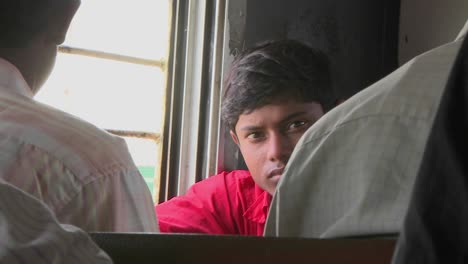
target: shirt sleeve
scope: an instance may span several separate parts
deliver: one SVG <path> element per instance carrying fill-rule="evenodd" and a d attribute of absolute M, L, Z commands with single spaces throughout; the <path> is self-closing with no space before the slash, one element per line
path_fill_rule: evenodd
<path fill-rule="evenodd" d="M 70 225 L 60 225 L 50 210 L 40 201 L 11 185 L 0 181 L 0 263 L 90 263 L 103 264 L 112 262 L 105 252 L 98 248 L 85 232 L 78 228 Z"/>
<path fill-rule="evenodd" d="M 160 232 L 177 233 L 195 233 L 218 234 L 236 234 L 235 221 L 232 216 L 232 203 L 229 198 L 230 191 L 226 185 L 224 174 L 218 174 L 195 184 L 189 189 L 185 195 L 176 197 L 166 202 L 160 204 L 156 206 L 156 210 L 158 217 Z"/>
<path fill-rule="evenodd" d="M 159 231 L 150 192 L 139 172 L 135 169 L 116 170 L 110 175 L 101 177 L 85 185 L 79 193 L 69 202 L 62 208 L 58 210 L 57 216 L 60 221 L 82 227 L 87 231 L 114 232 L 157 232 Z"/>

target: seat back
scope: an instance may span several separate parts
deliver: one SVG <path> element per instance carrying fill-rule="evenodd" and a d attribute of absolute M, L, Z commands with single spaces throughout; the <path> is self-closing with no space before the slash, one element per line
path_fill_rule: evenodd
<path fill-rule="evenodd" d="M 271 264 L 278 263 L 357 263 L 361 264 L 372 263 L 390 263 L 395 243 L 394 239 L 318 239 L 258 237 L 203 235 L 131 233 L 90 233 L 92 239 L 113 259 L 115 264 L 124 263 L 136 263 L 140 264 L 149 263 L 201 263 L 206 264 L 213 263 L 267 263 Z"/>

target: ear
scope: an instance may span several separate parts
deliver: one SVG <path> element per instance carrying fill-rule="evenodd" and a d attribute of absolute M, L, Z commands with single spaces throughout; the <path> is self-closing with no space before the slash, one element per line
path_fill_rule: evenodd
<path fill-rule="evenodd" d="M 235 144 L 239 146 L 239 141 L 237 136 L 231 129 L 230 132 L 231 137 L 235 143 Z"/>

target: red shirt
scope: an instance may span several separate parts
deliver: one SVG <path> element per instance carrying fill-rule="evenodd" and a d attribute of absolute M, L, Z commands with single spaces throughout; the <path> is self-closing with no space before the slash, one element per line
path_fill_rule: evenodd
<path fill-rule="evenodd" d="M 160 232 L 181 233 L 233 234 L 236 235 L 251 235 L 262 236 L 267 215 L 271 200 L 271 195 L 257 186 L 253 180 L 249 172 L 244 170 L 237 170 L 230 172 L 224 172 L 197 183 L 192 186 L 185 195 L 173 198 L 168 201 L 155 206 L 159 223 Z"/>

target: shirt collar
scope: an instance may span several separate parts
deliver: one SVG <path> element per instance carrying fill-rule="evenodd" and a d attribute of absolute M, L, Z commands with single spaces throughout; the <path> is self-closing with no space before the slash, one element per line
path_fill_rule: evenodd
<path fill-rule="evenodd" d="M 249 208 L 244 212 L 243 216 L 251 221 L 256 222 L 260 224 L 264 224 L 266 221 L 267 216 L 269 207 L 271 203 L 272 197 L 269 193 L 263 190 L 255 184 L 255 190 L 256 198 L 255 200 Z"/>
<path fill-rule="evenodd" d="M 34 96 L 29 86 L 18 69 L 11 63 L 4 59 L 0 58 L 0 90 L 7 92 L 18 94 L 31 98 Z"/>

